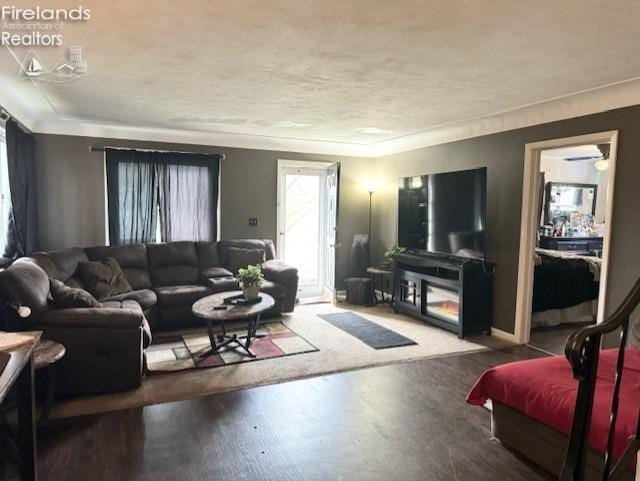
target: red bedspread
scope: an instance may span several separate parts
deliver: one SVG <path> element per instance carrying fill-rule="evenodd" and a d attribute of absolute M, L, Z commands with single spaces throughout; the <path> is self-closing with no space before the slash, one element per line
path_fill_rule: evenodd
<path fill-rule="evenodd" d="M 515 362 L 491 368 L 482 375 L 467 395 L 467 402 L 476 405 L 483 405 L 488 398 L 518 410 L 526 415 L 567 435 L 570 433 L 578 383 L 573 378 L 570 365 L 564 356 L 556 356 L 545 358 Z M 636 349 L 627 349 L 625 355 L 625 365 L 620 396 L 620 405 L 614 443 L 614 457 L 619 456 L 628 443 L 628 438 L 635 433 L 640 403 L 640 352 Z M 610 349 L 601 351 L 597 380 L 591 428 L 589 438 L 589 445 L 598 452 L 605 452 L 609 427 L 609 419 L 618 349 Z"/>

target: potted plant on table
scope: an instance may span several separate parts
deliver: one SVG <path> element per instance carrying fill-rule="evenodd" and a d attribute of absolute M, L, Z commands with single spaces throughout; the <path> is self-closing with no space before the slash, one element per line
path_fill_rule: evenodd
<path fill-rule="evenodd" d="M 406 249 L 397 245 L 393 245 L 390 249 L 385 252 L 384 255 L 385 259 L 382 263 L 382 267 L 390 270 L 393 266 L 393 256 L 397 254 L 403 253 Z"/>
<path fill-rule="evenodd" d="M 247 300 L 252 300 L 258 297 L 260 288 L 264 280 L 264 275 L 260 265 L 250 265 L 245 268 L 240 268 L 238 272 L 238 279 L 244 295 Z"/>

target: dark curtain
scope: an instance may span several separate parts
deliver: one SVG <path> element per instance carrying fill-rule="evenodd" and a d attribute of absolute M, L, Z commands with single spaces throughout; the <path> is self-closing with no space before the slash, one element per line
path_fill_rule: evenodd
<path fill-rule="evenodd" d="M 32 135 L 23 131 L 14 120 L 10 119 L 6 124 L 5 130 L 6 134 L 8 173 L 12 207 L 9 222 L 8 237 L 4 257 L 11 259 L 31 254 L 36 248 L 38 230 L 35 166 L 35 139 Z"/>
<path fill-rule="evenodd" d="M 158 228 L 162 242 L 182 240 L 215 240 L 217 236 L 217 210 L 219 167 L 220 155 L 193 154 L 107 149 L 107 174 L 109 213 L 109 231 L 112 244 L 151 243 L 157 241 Z"/>
<path fill-rule="evenodd" d="M 167 242 L 185 240 L 215 240 L 217 236 L 217 206 L 219 161 L 218 157 L 190 154 L 186 158 L 184 154 L 160 153 L 161 163 L 161 173 L 160 206 L 159 211 L 162 240 Z"/>
<path fill-rule="evenodd" d="M 106 153 L 109 224 L 109 238 L 111 244 L 151 243 L 156 241 L 156 237 L 158 218 L 159 175 L 157 162 L 146 152 L 141 152 L 126 150 L 107 149 Z"/>

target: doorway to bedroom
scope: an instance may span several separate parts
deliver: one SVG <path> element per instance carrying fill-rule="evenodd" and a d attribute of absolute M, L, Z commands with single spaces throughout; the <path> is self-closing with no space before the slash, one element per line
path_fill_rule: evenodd
<path fill-rule="evenodd" d="M 523 190 L 523 209 L 517 307 L 516 336 L 518 341 L 553 354 L 562 354 L 568 336 L 580 327 L 603 321 L 606 301 L 606 282 L 611 221 L 617 132 L 605 133 L 527 144 Z"/>

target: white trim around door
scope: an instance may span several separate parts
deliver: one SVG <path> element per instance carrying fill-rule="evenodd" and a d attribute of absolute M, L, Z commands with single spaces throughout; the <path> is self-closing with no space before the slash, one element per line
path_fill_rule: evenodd
<path fill-rule="evenodd" d="M 608 268 L 611 241 L 617 150 L 618 131 L 603 132 L 537 142 L 525 144 L 525 148 L 519 254 L 514 339 L 519 344 L 525 344 L 529 342 L 531 325 L 533 294 L 534 252 L 538 222 L 536 214 L 538 186 L 538 173 L 540 169 L 540 155 L 543 150 L 587 144 L 610 143 L 610 164 L 608 169 L 609 181 L 605 206 L 606 218 L 602 256 L 601 280 L 599 288 L 599 298 L 597 318 L 598 323 L 602 322 L 606 311 Z"/>

